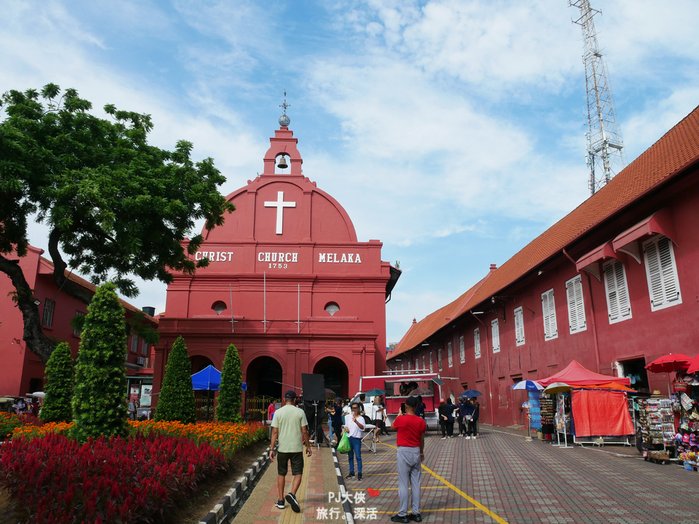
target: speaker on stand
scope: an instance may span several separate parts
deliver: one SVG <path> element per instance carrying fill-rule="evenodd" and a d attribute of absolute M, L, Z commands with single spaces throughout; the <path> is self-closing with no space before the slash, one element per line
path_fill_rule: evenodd
<path fill-rule="evenodd" d="M 322 428 L 322 420 L 319 416 L 319 405 L 324 413 L 325 396 L 325 391 L 324 376 L 321 374 L 308 374 L 304 373 L 301 377 L 303 390 L 302 394 L 304 402 L 304 407 L 312 407 L 312 417 L 306 417 L 314 419 L 309 424 L 314 429 L 311 433 L 311 439 L 315 440 L 317 448 L 327 439 Z"/>

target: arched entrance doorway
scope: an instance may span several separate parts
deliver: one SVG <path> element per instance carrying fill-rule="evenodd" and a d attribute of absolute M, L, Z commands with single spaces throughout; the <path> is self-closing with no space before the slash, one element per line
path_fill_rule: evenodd
<path fill-rule="evenodd" d="M 198 420 L 210 421 L 213 420 L 215 409 L 215 391 L 195 391 L 196 416 Z M 198 372 L 210 365 L 214 365 L 212 361 L 207 357 L 202 355 L 194 355 L 190 357 L 191 373 L 193 374 Z"/>
<path fill-rule="evenodd" d="M 256 358 L 248 365 L 245 379 L 247 383 L 247 393 L 248 397 L 271 397 L 277 399 L 281 399 L 282 395 L 282 369 L 280 364 L 272 357 L 263 356 Z"/>
<path fill-rule="evenodd" d="M 192 374 L 196 373 L 200 371 L 209 365 L 215 365 L 208 357 L 200 355 L 194 355 L 190 357 L 191 369 Z"/>
<path fill-rule="evenodd" d="M 335 357 L 325 357 L 316 363 L 313 369 L 313 374 L 323 374 L 326 388 L 332 390 L 340 397 L 345 398 L 349 397 L 348 386 L 348 369 L 345 363 L 341 360 Z"/>

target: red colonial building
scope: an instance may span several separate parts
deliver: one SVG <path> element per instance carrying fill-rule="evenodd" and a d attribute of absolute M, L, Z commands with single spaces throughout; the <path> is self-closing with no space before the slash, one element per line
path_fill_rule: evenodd
<path fill-rule="evenodd" d="M 23 339 L 23 321 L 21 312 L 11 298 L 14 288 L 9 278 L 4 273 L 0 273 L 0 389 L 0 395 L 19 396 L 43 390 L 44 366 L 39 357 L 28 349 Z M 65 341 L 71 346 L 73 357 L 76 357 L 80 340 L 80 332 L 73 328 L 73 318 L 87 314 L 87 303 L 58 288 L 53 278 L 54 267 L 51 261 L 42 256 L 43 250 L 29 245 L 27 255 L 17 259 L 38 305 L 44 333 L 57 342 Z M 152 369 L 150 365 L 152 346 L 133 332 L 128 339 L 127 359 L 125 363 L 130 395 L 140 398 L 141 406 L 147 408 L 150 404 L 150 389 L 152 385 Z M 157 322 L 152 316 L 154 312 L 153 308 L 144 308 L 144 312 L 124 301 L 120 301 L 126 312 L 126 322 L 131 323 L 136 316 L 139 322 L 144 322 L 153 330 L 157 330 Z M 91 296 L 97 288 L 91 283 L 67 270 L 65 275 L 71 282 L 81 287 Z"/>
<path fill-rule="evenodd" d="M 326 387 L 344 396 L 355 393 L 361 375 L 375 374 L 385 368 L 385 303 L 401 272 L 381 260 L 381 241 L 359 242 L 350 217 L 336 200 L 303 175 L 301 157 L 287 117 L 283 115 L 264 158 L 263 173 L 227 197 L 237 208 L 220 227 L 203 232 L 204 241 L 194 258 L 208 258 L 210 264 L 193 275 L 177 274 L 167 290 L 166 310 L 159 319 L 160 341 L 156 348 L 154 389 L 159 392 L 169 349 L 177 336 L 184 336 L 194 372 L 212 363 L 220 370 L 227 346 L 234 342 L 240 354 L 248 395 L 280 397 L 283 390 L 302 386 L 301 373 L 324 374 Z"/>
<path fill-rule="evenodd" d="M 520 407 L 526 396 L 512 389 L 513 382 L 550 376 L 575 359 L 588 368 L 599 373 L 630 377 L 633 388 L 641 391 L 668 390 L 668 375 L 647 374 L 643 366 L 658 356 L 674 351 L 693 355 L 699 352 L 699 163 L 699 111 L 698 107 L 600 190 L 497 268 L 494 264 L 484 278 L 454 301 L 414 323 L 388 358 L 390 369 L 429 368 L 460 378 L 462 384 L 453 391 L 457 396 L 463 385 L 481 391 L 481 420 L 503 426 L 524 423 Z"/>

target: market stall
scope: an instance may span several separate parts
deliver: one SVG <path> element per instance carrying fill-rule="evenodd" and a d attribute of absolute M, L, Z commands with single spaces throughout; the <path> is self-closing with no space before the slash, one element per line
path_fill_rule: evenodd
<path fill-rule="evenodd" d="M 587 369 L 574 359 L 568 366 L 559 372 L 538 382 L 545 386 L 549 386 L 557 382 L 570 386 L 571 393 L 557 393 L 564 396 L 560 403 L 562 413 L 559 416 L 560 424 L 566 434 L 570 432 L 575 443 L 581 444 L 597 442 L 601 437 L 605 443 L 617 443 L 630 444 L 628 437 L 634 434 L 634 428 L 628 407 L 627 392 L 632 390 L 628 387 L 630 383 L 628 378 L 603 375 Z M 569 404 L 566 395 L 570 395 Z"/>

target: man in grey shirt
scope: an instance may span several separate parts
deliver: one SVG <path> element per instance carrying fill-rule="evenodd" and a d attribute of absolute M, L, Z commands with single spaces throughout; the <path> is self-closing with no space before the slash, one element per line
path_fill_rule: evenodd
<path fill-rule="evenodd" d="M 306 455 L 310 457 L 312 453 L 309 440 L 308 425 L 307 419 L 303 410 L 296 407 L 296 394 L 292 389 L 285 393 L 285 405 L 275 411 L 271 424 L 272 430 L 270 458 L 272 461 L 277 454 L 278 475 L 277 479 L 278 499 L 276 507 L 280 509 L 285 509 L 285 500 L 289 503 L 295 513 L 300 513 L 300 507 L 296 495 L 301 483 L 304 463 L 303 456 L 303 446 L 306 446 Z M 290 492 L 284 497 L 285 480 L 287 475 L 289 462 L 291 462 L 292 474 L 293 478 Z M 278 449 L 274 449 L 278 444 Z"/>

